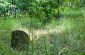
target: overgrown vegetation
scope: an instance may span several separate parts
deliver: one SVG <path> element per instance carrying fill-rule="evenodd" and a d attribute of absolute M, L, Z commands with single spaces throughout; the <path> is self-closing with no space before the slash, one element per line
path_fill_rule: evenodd
<path fill-rule="evenodd" d="M 85 55 L 85 29 L 85 0 L 54 0 L 0 0 L 0 55 Z M 28 50 L 21 51 L 15 50 L 14 49 L 10 47 L 11 39 L 11 32 L 17 29 L 22 29 L 26 31 L 30 31 L 30 33 L 27 33 L 31 36 L 29 37 L 33 37 L 32 40 L 30 40 L 28 48 Z M 29 34 L 31 33 L 32 35 Z"/>

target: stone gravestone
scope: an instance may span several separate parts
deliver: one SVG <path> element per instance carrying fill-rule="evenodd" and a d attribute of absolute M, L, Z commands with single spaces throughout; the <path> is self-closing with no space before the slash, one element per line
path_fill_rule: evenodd
<path fill-rule="evenodd" d="M 12 32 L 11 41 L 11 46 L 13 49 L 20 50 L 24 50 L 28 48 L 29 42 L 29 38 L 28 34 L 23 31 L 19 30 L 16 30 Z"/>

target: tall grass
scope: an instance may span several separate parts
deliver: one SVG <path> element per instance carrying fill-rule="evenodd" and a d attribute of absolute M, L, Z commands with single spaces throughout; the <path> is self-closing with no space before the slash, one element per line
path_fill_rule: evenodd
<path fill-rule="evenodd" d="M 64 11 L 63 14 L 64 15 L 66 16 L 60 18 L 60 20 L 51 20 L 51 22 L 47 24 L 41 24 L 43 23 L 38 20 L 39 19 L 33 18 L 31 18 L 26 15 L 20 15 L 15 18 L 13 18 L 11 17 L 4 20 L 5 19 L 0 19 L 0 31 L 1 29 L 0 34 L 0 54 L 3 55 L 26 55 L 27 53 L 31 55 L 32 54 L 32 47 L 33 49 L 34 51 L 34 53 L 33 51 L 34 55 L 45 55 L 47 50 L 47 55 L 85 55 L 85 33 L 84 29 L 85 25 L 85 17 L 82 17 L 84 16 L 80 14 L 82 14 L 79 10 L 78 12 L 73 10 L 70 11 L 65 13 Z M 30 41 L 29 50 L 29 52 L 25 51 L 21 51 L 13 50 L 10 46 L 11 35 L 11 31 L 8 31 L 9 30 L 17 29 L 22 28 L 27 28 L 27 29 L 31 28 L 32 26 L 36 31 L 37 33 L 38 29 L 41 30 L 42 28 L 43 32 L 46 32 L 46 34 L 40 35 L 37 36 L 39 37 L 35 40 L 36 36 L 37 35 L 33 35 L 35 38 L 32 39 L 34 39 L 33 46 L 33 47 L 32 46 L 32 41 Z M 3 30 L 7 30 L 7 31 L 3 31 Z M 41 31 L 38 33 L 42 33 Z M 71 18 L 70 16 L 71 14 Z M 32 24 L 31 22 L 32 20 Z"/>

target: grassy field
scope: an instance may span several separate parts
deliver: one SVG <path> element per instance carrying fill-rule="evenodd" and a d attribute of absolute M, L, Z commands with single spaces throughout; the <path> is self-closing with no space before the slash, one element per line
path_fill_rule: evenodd
<path fill-rule="evenodd" d="M 37 19 L 35 18 L 30 18 L 26 15 L 19 15 L 15 18 L 11 17 L 9 17 L 5 19 L 0 19 L 0 55 L 85 55 L 85 29 L 84 31 L 85 27 L 85 14 L 84 7 L 83 9 L 75 10 L 69 10 L 71 9 L 67 10 L 69 11 L 65 10 L 61 13 L 62 14 L 60 19 L 59 17 L 59 20 L 55 20 L 53 18 L 50 23 L 44 24 Z M 21 29 L 28 31 L 31 29 L 32 28 L 33 28 L 32 31 L 33 40 L 30 40 L 28 50 L 22 51 L 13 50 L 10 46 L 11 40 L 11 34 L 12 30 Z"/>

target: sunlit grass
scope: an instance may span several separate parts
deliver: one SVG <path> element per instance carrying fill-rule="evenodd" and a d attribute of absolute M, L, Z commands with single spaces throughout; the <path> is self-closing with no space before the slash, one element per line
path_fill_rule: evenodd
<path fill-rule="evenodd" d="M 4 29 L 8 30 L 21 27 L 21 24 L 19 20 L 13 19 L 7 19 L 5 20 L 0 20 L 0 30 L 3 29 L 4 31 Z"/>
<path fill-rule="evenodd" d="M 80 17 L 76 17 L 76 15 L 77 14 L 73 11 L 68 11 L 70 12 L 65 13 L 65 17 L 61 17 L 60 20 L 51 20 L 51 22 L 47 24 L 42 24 L 38 19 L 32 18 L 33 19 L 29 18 L 25 16 L 27 15 L 23 16 L 22 15 L 14 19 L 15 18 L 10 18 L 3 20 L 5 19 L 0 19 L 0 30 L 15 30 L 19 29 L 17 30 L 22 30 L 29 34 L 31 34 L 30 36 L 31 38 L 29 39 L 31 39 L 30 43 L 29 47 L 30 46 L 29 52 L 23 51 L 19 52 L 21 51 L 14 50 L 7 45 L 10 45 L 11 32 L 7 31 L 3 31 L 3 32 L 0 31 L 0 54 L 3 55 L 23 55 L 27 53 L 32 54 L 32 34 L 33 34 L 33 39 L 34 43 L 33 41 L 34 45 L 33 44 L 34 51 L 34 55 L 44 55 L 45 53 L 45 43 L 44 39 L 46 39 L 46 44 L 48 55 L 58 54 L 59 55 L 63 54 L 64 55 L 80 55 L 85 54 L 85 30 L 84 31 L 85 27 L 85 18 L 80 15 Z M 31 27 L 32 29 L 33 27 L 33 33 L 31 32 L 29 31 Z M 75 17 L 71 17 L 66 15 L 70 15 L 73 16 L 73 14 Z M 75 15 L 72 13 L 74 12 L 75 14 Z M 31 19 L 32 20 L 32 24 L 31 21 Z M 80 12 L 79 14 L 81 14 Z"/>

